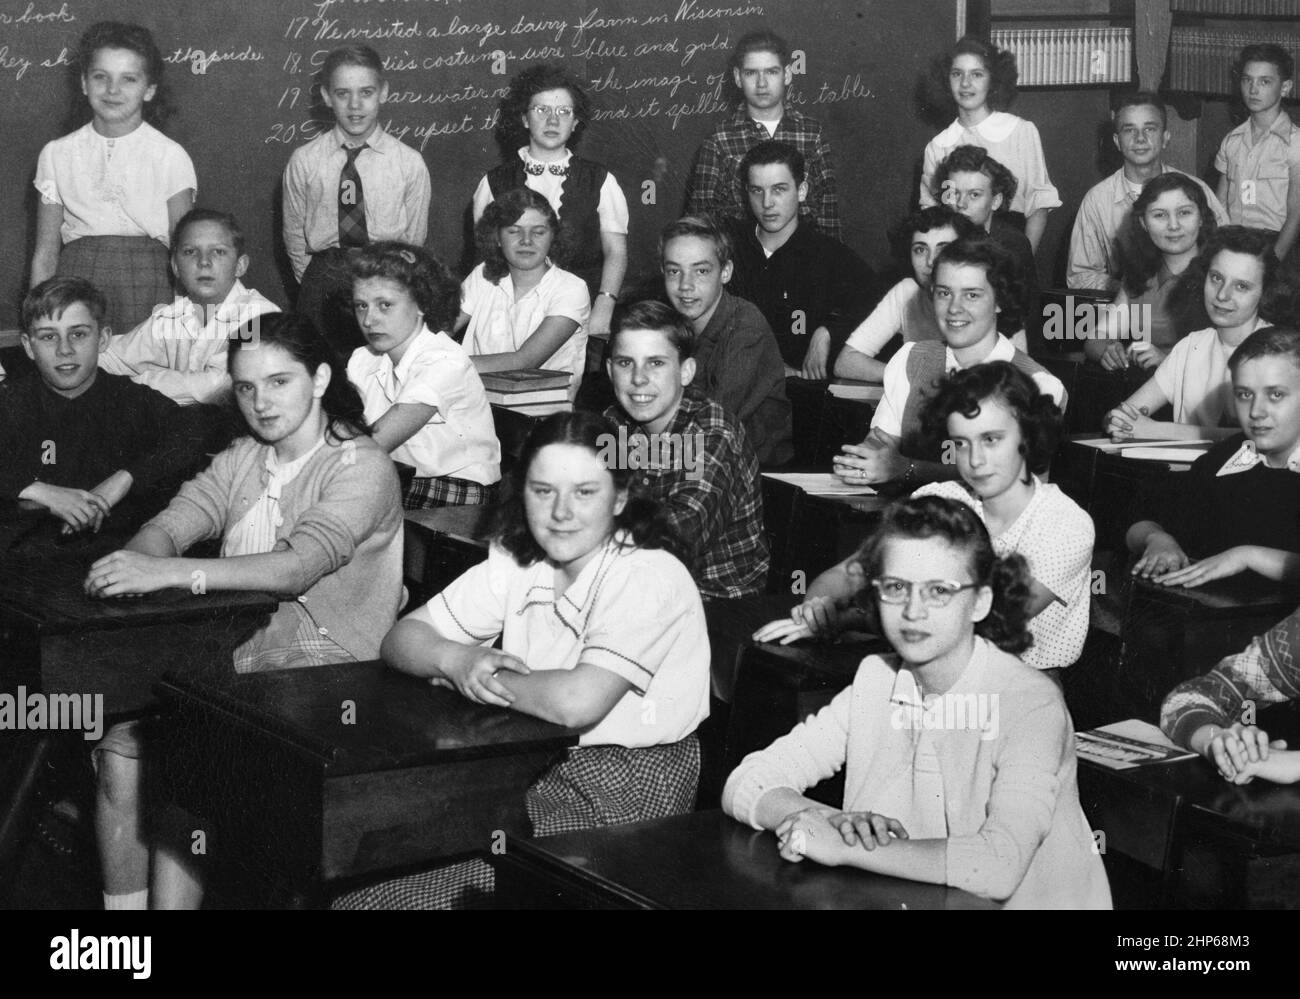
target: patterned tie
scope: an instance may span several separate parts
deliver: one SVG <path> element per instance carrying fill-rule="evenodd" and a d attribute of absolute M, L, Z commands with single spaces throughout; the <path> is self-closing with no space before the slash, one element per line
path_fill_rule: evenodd
<path fill-rule="evenodd" d="M 343 147 L 347 157 L 340 176 L 338 203 L 339 244 L 344 249 L 366 246 L 368 239 L 362 185 L 355 161 L 361 151 L 369 147 L 364 142 L 361 146 L 353 148 Z"/>

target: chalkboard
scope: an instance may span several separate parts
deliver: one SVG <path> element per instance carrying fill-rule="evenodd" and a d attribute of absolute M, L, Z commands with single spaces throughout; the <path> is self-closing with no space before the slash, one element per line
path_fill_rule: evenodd
<path fill-rule="evenodd" d="M 633 274 L 652 268 L 658 230 L 680 212 L 695 150 L 734 105 L 727 55 L 742 33 L 766 26 L 782 34 L 804 55 L 790 98 L 795 107 L 820 119 L 834 150 L 847 241 L 875 264 L 888 257 L 884 230 L 914 196 L 915 165 L 936 128 L 919 117 L 913 94 L 927 61 L 955 36 L 957 0 L 545 0 L 532 6 L 513 0 L 23 0 L 0 0 L 0 131 L 4 144 L 0 220 L 11 250 L 0 258 L 0 327 L 14 327 L 33 247 L 36 195 L 31 183 L 40 147 L 64 133 L 74 82 L 67 69 L 80 33 L 99 19 L 132 20 L 151 28 L 168 63 L 166 81 L 176 109 L 163 130 L 187 149 L 197 168 L 200 205 L 233 210 L 246 231 L 252 263 L 246 282 L 284 305 L 294 288 L 281 245 L 277 200 L 282 172 L 292 150 L 330 125 L 313 110 L 313 76 L 330 48 L 349 42 L 369 43 L 385 59 L 391 91 L 383 116 L 389 130 L 423 153 L 434 182 L 428 247 L 453 265 L 462 258 L 467 208 L 474 185 L 501 156 L 493 132 L 499 100 L 514 72 L 536 61 L 559 61 L 589 83 L 597 113 L 579 147 L 584 155 L 608 165 L 622 183 L 632 211 L 631 256 Z"/>

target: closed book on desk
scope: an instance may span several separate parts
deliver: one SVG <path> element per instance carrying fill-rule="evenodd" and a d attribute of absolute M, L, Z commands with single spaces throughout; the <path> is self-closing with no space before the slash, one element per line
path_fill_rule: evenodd
<path fill-rule="evenodd" d="M 1137 446 L 1123 448 L 1120 453 L 1123 457 L 1143 460 L 1190 464 L 1210 450 L 1210 444 L 1201 442 L 1190 442 L 1182 444 L 1170 444 L 1154 446 Z"/>
<path fill-rule="evenodd" d="M 1125 769 L 1194 758 L 1196 754 L 1175 745 L 1156 727 L 1135 718 L 1082 732 L 1076 732 L 1076 751 L 1079 758 L 1111 769 Z"/>
<path fill-rule="evenodd" d="M 572 374 L 567 370 L 546 369 L 517 369 L 479 373 L 486 391 L 508 393 L 560 388 L 567 390 Z"/>
<path fill-rule="evenodd" d="M 531 391 L 507 392 L 486 391 L 486 395 L 490 404 L 516 409 L 523 407 L 561 403 L 566 403 L 568 399 L 568 392 L 566 388 L 535 390 Z"/>
<path fill-rule="evenodd" d="M 883 385 L 857 380 L 848 379 L 832 382 L 828 388 L 828 392 L 835 397 L 839 398 L 871 402 L 879 402 L 883 397 Z"/>
<path fill-rule="evenodd" d="M 566 398 L 558 401 L 523 404 L 504 404 L 513 412 L 532 417 L 541 417 L 560 412 L 569 412 L 573 411 L 573 405 Z"/>

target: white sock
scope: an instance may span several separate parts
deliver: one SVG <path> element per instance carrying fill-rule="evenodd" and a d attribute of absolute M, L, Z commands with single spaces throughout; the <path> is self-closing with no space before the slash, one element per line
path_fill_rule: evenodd
<path fill-rule="evenodd" d="M 103 893 L 104 905 L 104 910 L 146 910 L 148 906 L 148 888 L 133 892 L 121 894 L 113 894 Z"/>

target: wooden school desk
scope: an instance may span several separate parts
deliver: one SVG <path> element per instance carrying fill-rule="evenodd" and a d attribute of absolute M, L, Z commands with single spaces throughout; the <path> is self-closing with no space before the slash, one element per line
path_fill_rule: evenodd
<path fill-rule="evenodd" d="M 318 905 L 329 882 L 396 871 L 472 851 L 488 850 L 507 833 L 528 830 L 523 794 L 555 753 L 578 742 L 576 733 L 516 712 L 473 704 L 455 692 L 388 668 L 379 661 L 240 675 L 218 684 L 208 678 L 168 675 L 157 689 L 167 708 L 150 733 L 149 797 L 154 804 L 175 803 L 194 815 L 205 835 L 212 901 L 219 906 Z"/>
<path fill-rule="evenodd" d="M 1208 672 L 1222 657 L 1243 651 L 1255 636 L 1259 636 L 1300 606 L 1300 587 L 1271 582 L 1248 572 L 1193 588 L 1169 587 L 1134 579 L 1121 623 L 1121 646 L 1117 673 L 1112 684 L 1118 718 L 1137 717 L 1156 723 L 1164 696 L 1180 681 Z"/>
<path fill-rule="evenodd" d="M 500 908 L 570 909 L 998 909 L 999 905 L 957 889 L 908 881 L 848 868 L 827 868 L 806 860 L 795 865 L 780 858 L 774 834 L 754 831 L 715 809 L 662 819 L 537 838 L 508 837 L 505 853 L 491 857 L 496 870 L 496 903 Z"/>
<path fill-rule="evenodd" d="M 11 690 L 19 684 L 48 693 L 103 694 L 105 715 L 119 716 L 138 712 L 152 701 L 152 686 L 164 671 L 230 671 L 234 650 L 279 606 L 275 596 L 257 592 L 215 591 L 196 595 L 187 590 L 166 590 L 136 598 L 91 599 L 81 589 L 89 566 L 103 551 L 64 553 L 44 551 L 0 558 L 0 689 Z"/>
<path fill-rule="evenodd" d="M 1196 759 L 1117 771 L 1081 759 L 1078 774 L 1081 803 L 1094 831 L 1104 833 L 1106 854 L 1117 853 L 1153 871 L 1160 891 L 1150 904 L 1204 908 L 1293 907 L 1300 903 L 1300 785 L 1278 786 L 1258 780 L 1238 787 L 1223 780 L 1208 760 Z M 1288 738 L 1295 747 L 1300 723 L 1293 705 L 1266 708 L 1259 721 L 1272 738 Z"/>
<path fill-rule="evenodd" d="M 418 606 L 440 591 L 469 568 L 487 558 L 488 548 L 487 533 L 491 508 L 486 506 L 452 506 L 405 512 L 404 561 L 404 582 L 409 592 L 409 607 Z"/>

